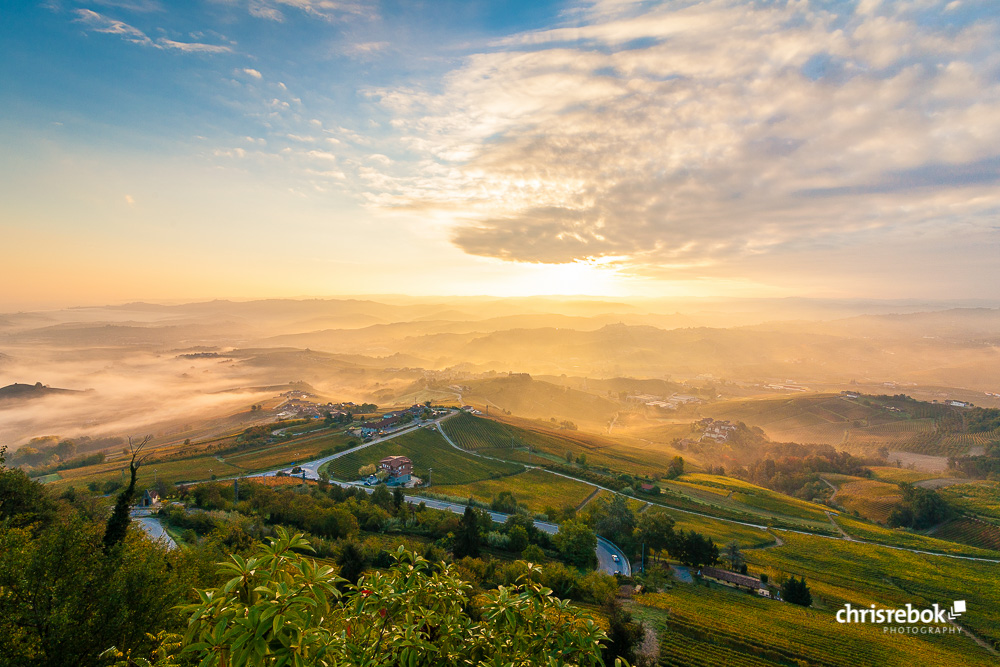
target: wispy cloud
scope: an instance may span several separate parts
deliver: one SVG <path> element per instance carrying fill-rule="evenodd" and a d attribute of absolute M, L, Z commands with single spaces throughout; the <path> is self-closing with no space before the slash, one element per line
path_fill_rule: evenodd
<path fill-rule="evenodd" d="M 374 18 L 377 14 L 373 4 L 360 1 L 314 0 L 250 0 L 246 6 L 249 13 L 255 17 L 278 22 L 284 21 L 286 17 L 282 10 L 294 9 L 313 17 L 327 21 L 337 22 L 355 18 L 362 18 L 369 19 Z"/>
<path fill-rule="evenodd" d="M 946 234 L 956 226 L 978 228 L 1000 213 L 1000 48 L 998 21 L 981 15 L 960 21 L 948 2 L 842 3 L 840 12 L 806 3 L 752 4 L 731 0 L 663 4 L 605 2 L 586 5 L 573 15 L 575 26 L 515 34 L 472 56 L 445 77 L 441 91 L 387 88 L 370 92 L 391 115 L 406 147 L 419 156 L 406 170 L 376 163 L 366 176 L 372 206 L 437 213 L 451 219 L 453 242 L 468 253 L 519 261 L 556 263 L 615 256 L 641 270 L 717 266 L 733 259 L 820 245 L 848 247 L 859 238 Z"/>
<path fill-rule="evenodd" d="M 206 53 L 213 54 L 234 52 L 229 45 L 218 45 L 195 42 L 185 42 L 173 40 L 163 37 L 153 40 L 143 31 L 122 21 L 111 18 L 89 9 L 78 9 L 74 11 L 77 16 L 76 21 L 84 25 L 88 31 L 101 33 L 118 35 L 126 41 L 133 43 L 165 50 L 174 50 L 190 53 Z"/>
<path fill-rule="evenodd" d="M 262 79 L 262 74 L 258 70 L 250 68 L 245 68 L 241 71 L 252 77 L 259 80 Z"/>

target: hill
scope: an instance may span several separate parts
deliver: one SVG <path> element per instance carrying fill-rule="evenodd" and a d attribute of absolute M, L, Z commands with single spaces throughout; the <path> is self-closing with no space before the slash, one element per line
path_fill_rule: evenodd
<path fill-rule="evenodd" d="M 0 388 L 0 401 L 26 400 L 54 395 L 60 395 L 84 393 L 82 391 L 48 387 L 39 382 L 34 384 L 26 384 L 16 383 Z"/>

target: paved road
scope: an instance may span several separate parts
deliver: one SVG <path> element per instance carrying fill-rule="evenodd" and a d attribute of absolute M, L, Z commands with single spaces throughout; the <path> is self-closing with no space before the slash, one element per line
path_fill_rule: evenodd
<path fill-rule="evenodd" d="M 436 425 L 459 413 L 451 412 L 432 421 L 418 423 L 410 428 L 406 428 L 347 450 L 322 458 L 299 464 L 303 472 L 294 476 L 300 476 L 304 473 L 305 478 L 314 480 L 319 479 L 318 472 L 321 466 L 340 457 L 426 426 L 430 424 Z M 621 573 L 627 576 L 631 575 L 631 566 L 623 551 L 611 542 L 599 537 L 596 551 L 600 569 L 609 574 Z M 416 504 L 424 502 L 426 506 L 434 509 L 450 511 L 460 514 L 464 513 L 466 505 L 462 504 L 418 496 L 405 496 L 406 501 Z M 538 529 L 549 534 L 558 533 L 558 525 L 535 520 L 534 524 Z M 275 470 L 244 475 L 248 477 L 273 476 L 280 471 L 290 472 L 291 468 L 286 466 Z M 503 513 L 490 511 L 490 515 L 495 522 L 504 523 L 509 516 Z M 356 484 L 332 482 L 347 488 L 362 488 L 371 494 L 372 488 Z M 465 453 L 472 453 L 457 447 L 440 426 L 438 430 L 449 444 Z"/>
<path fill-rule="evenodd" d="M 153 540 L 164 540 L 169 548 L 176 548 L 176 543 L 165 530 L 159 520 L 154 517 L 148 516 L 135 517 L 136 522 L 148 533 Z"/>

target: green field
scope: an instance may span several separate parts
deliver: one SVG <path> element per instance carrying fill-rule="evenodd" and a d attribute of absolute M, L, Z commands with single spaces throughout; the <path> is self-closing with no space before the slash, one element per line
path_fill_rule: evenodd
<path fill-rule="evenodd" d="M 1000 520 L 1000 481 L 978 481 L 965 484 L 957 485 L 941 488 L 938 492 L 950 502 L 964 511 L 973 513 Z"/>
<path fill-rule="evenodd" d="M 792 604 L 767 599 L 719 586 L 677 584 L 667 591 L 637 596 L 631 608 L 634 614 L 660 627 L 661 653 L 659 665 L 753 665 L 817 665 L 827 667 L 869 665 L 887 666 L 946 665 L 995 665 L 993 657 L 969 639 L 956 635 L 921 635 L 901 636 L 884 634 L 882 628 L 874 625 L 837 623 L 833 610 L 806 609 Z"/>
<path fill-rule="evenodd" d="M 672 517 L 675 522 L 674 530 L 693 530 L 706 535 L 715 541 L 721 548 L 734 541 L 742 548 L 746 549 L 762 547 L 776 542 L 774 537 L 770 532 L 743 525 L 681 512 L 670 508 L 651 506 L 644 512 L 651 513 L 664 513 Z"/>
<path fill-rule="evenodd" d="M 276 468 L 317 458 L 323 450 L 343 448 L 351 440 L 345 433 L 326 430 L 320 433 L 312 434 L 279 443 L 231 454 L 207 454 L 186 458 L 177 457 L 184 450 L 176 450 L 174 454 L 162 460 L 156 460 L 155 456 L 164 454 L 154 451 L 154 458 L 146 462 L 139 470 L 138 483 L 141 488 L 153 483 L 155 478 L 176 483 L 204 480 L 213 476 L 227 477 Z M 127 459 L 119 458 L 113 461 L 93 466 L 62 471 L 57 479 L 51 482 L 55 486 L 82 486 L 92 481 L 123 480 L 123 470 L 127 475 Z"/>
<path fill-rule="evenodd" d="M 386 456 L 401 455 L 409 457 L 413 462 L 415 475 L 425 479 L 429 469 L 433 469 L 431 480 L 433 486 L 463 484 L 489 479 L 494 479 L 522 472 L 525 468 L 518 464 L 490 460 L 463 453 L 450 446 L 437 431 L 418 429 L 395 438 L 378 443 L 331 461 L 326 468 L 332 477 L 343 480 L 357 480 L 359 467 L 377 462 Z"/>
<path fill-rule="evenodd" d="M 565 464 L 567 451 L 575 457 L 585 453 L 588 465 L 643 475 L 665 474 L 672 455 L 679 453 L 665 443 L 645 442 L 629 437 L 613 438 L 567 429 L 559 429 L 556 425 L 541 421 L 505 416 L 499 419 L 490 419 L 464 414 L 443 422 L 444 431 L 461 447 L 502 459 L 543 465 L 546 461 Z M 671 427 L 681 433 L 688 433 L 691 427 L 684 425 Z"/>
<path fill-rule="evenodd" d="M 1000 559 L 1000 551 L 992 550 L 998 548 L 971 542 L 953 541 L 940 532 L 935 532 L 933 537 L 913 532 L 900 528 L 893 529 L 869 523 L 841 514 L 833 520 L 852 537 L 862 540 L 915 549 L 980 557 Z"/>
<path fill-rule="evenodd" d="M 975 561 L 908 552 L 877 545 L 782 532 L 783 546 L 770 549 L 747 551 L 745 556 L 753 571 L 767 571 L 772 577 L 782 572 L 805 576 L 813 593 L 814 605 L 827 609 L 836 609 L 848 602 L 855 606 L 901 606 L 908 602 L 924 608 L 935 602 L 948 606 L 954 600 L 967 600 L 968 612 L 962 616 L 961 623 L 989 641 L 1000 641 L 1000 581 L 997 577 L 1000 563 Z M 920 661 L 911 664 L 928 664 Z"/>
<path fill-rule="evenodd" d="M 567 507 L 575 508 L 581 503 L 594 491 L 595 487 L 579 481 L 571 480 L 539 469 L 531 469 L 524 472 L 499 479 L 486 479 L 468 484 L 452 485 L 436 484 L 430 489 L 433 493 L 464 499 L 471 497 L 488 504 L 493 497 L 503 491 L 511 491 L 519 503 L 524 503 L 531 510 L 540 512 L 547 508 L 560 509 Z M 434 475 L 437 477 L 437 467 Z"/>

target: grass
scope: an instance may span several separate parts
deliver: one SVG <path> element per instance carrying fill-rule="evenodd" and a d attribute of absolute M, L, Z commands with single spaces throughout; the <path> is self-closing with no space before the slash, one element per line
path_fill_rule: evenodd
<path fill-rule="evenodd" d="M 948 473 L 940 473 L 928 472 L 885 466 L 874 466 L 870 468 L 878 480 L 895 484 L 902 482 L 912 483 L 929 479 L 935 479 L 949 476 Z"/>
<path fill-rule="evenodd" d="M 425 478 L 429 469 L 433 469 L 431 482 L 433 486 L 464 484 L 487 479 L 494 479 L 522 472 L 525 468 L 518 464 L 494 461 L 477 457 L 458 451 L 447 443 L 437 431 L 418 429 L 387 441 L 381 442 L 333 460 L 326 467 L 332 477 L 343 480 L 354 480 L 358 478 L 358 469 L 365 465 L 376 463 L 388 455 L 401 455 L 409 457 L 413 462 L 415 476 Z"/>
<path fill-rule="evenodd" d="M 533 511 L 542 511 L 547 507 L 558 509 L 579 506 L 593 491 L 594 487 L 583 482 L 567 479 L 542 470 L 532 469 L 521 473 L 497 479 L 488 479 L 466 484 L 452 485 L 434 485 L 431 490 L 436 494 L 442 494 L 458 498 L 467 498 L 472 497 L 482 502 L 489 503 L 493 497 L 503 491 L 511 491 L 519 503 L 523 503 Z"/>

